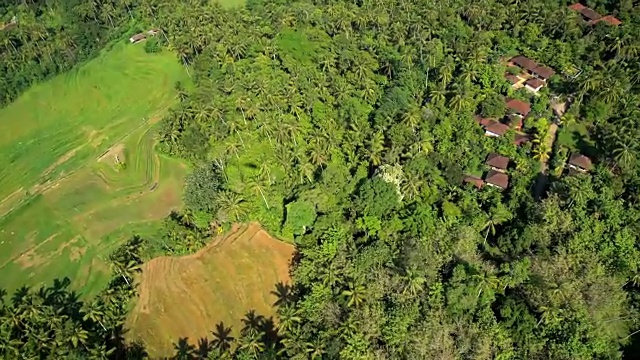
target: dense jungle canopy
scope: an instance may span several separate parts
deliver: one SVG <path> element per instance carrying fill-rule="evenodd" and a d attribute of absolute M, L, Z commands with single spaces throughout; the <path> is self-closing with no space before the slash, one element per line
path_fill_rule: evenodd
<path fill-rule="evenodd" d="M 278 303 L 277 331 L 267 332 L 250 320 L 239 338 L 231 340 L 211 323 L 214 338 L 210 347 L 201 352 L 177 341 L 176 358 L 293 359 L 633 359 L 638 353 L 640 275 L 639 228 L 640 7 L 637 1 L 588 0 L 584 5 L 621 20 L 620 26 L 587 22 L 564 1 L 484 0 L 249 0 L 244 7 L 224 9 L 211 0 L 22 1 L 0 1 L 0 19 L 8 25 L 15 15 L 18 23 L 0 31 L 0 98 L 6 104 L 30 85 L 90 58 L 105 45 L 146 28 L 159 28 L 163 35 L 151 40 L 166 51 L 174 51 L 193 79 L 193 86 L 178 84 L 180 103 L 163 119 L 159 148 L 168 154 L 189 160 L 196 167 L 185 183 L 185 210 L 166 219 L 165 232 L 154 238 L 134 238 L 113 255 L 114 281 L 96 300 L 81 302 L 62 282 L 43 289 L 23 289 L 5 298 L 0 307 L 0 353 L 9 358 L 93 358 L 144 357 L 143 344 L 127 345 L 121 340 L 128 299 L 135 299 L 134 273 L 141 262 L 161 254 L 186 254 L 201 248 L 213 233 L 213 225 L 257 220 L 273 234 L 296 244 L 298 254 L 292 264 L 292 291 Z M 532 140 L 516 146 L 514 130 L 499 137 L 487 136 L 473 116 L 500 117 L 506 114 L 505 96 L 532 104 L 521 132 Z M 520 54 L 553 68 L 556 73 L 538 95 L 513 88 L 504 75 L 513 70 L 506 61 Z M 491 152 L 509 157 L 509 185 L 505 191 L 489 186 L 479 189 L 463 182 L 464 175 L 485 173 L 485 160 Z M 589 172 L 570 176 L 563 168 L 569 154 L 586 154 L 595 164 Z M 558 140 L 551 146 L 545 143 L 551 123 L 560 125 Z M 569 110 L 559 116 L 551 108 L 564 102 Z"/>

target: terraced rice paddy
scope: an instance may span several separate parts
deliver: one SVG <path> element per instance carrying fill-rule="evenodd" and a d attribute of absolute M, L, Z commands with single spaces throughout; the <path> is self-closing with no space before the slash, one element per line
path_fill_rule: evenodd
<path fill-rule="evenodd" d="M 54 78 L 29 90 L 15 102 L 0 111 L 0 254 L 0 272 L 3 287 L 10 291 L 25 283 L 35 285 L 68 275 L 82 294 L 89 295 L 100 289 L 108 277 L 109 270 L 103 260 L 116 245 L 136 231 L 148 231 L 173 208 L 180 206 L 182 181 L 187 170 L 185 165 L 176 160 L 164 157 L 153 151 L 156 142 L 154 127 L 164 111 L 175 102 L 174 82 L 188 80 L 184 70 L 170 53 L 146 54 L 141 46 L 118 44 L 97 58 L 71 72 Z"/>
<path fill-rule="evenodd" d="M 277 283 L 285 284 L 290 281 L 289 266 L 294 250 L 293 246 L 274 239 L 256 223 L 245 225 L 236 225 L 232 231 L 218 238 L 197 253 L 181 257 L 159 257 L 143 265 L 138 289 L 140 294 L 138 301 L 130 316 L 127 326 L 130 330 L 129 338 L 143 340 L 149 354 L 154 358 L 173 355 L 173 346 L 182 338 L 195 345 L 203 336 L 212 339 L 211 333 L 220 322 L 231 328 L 232 336 L 237 337 L 242 326 L 241 320 L 249 310 L 268 319 L 274 314 L 273 305 L 278 299 L 274 292 Z"/>

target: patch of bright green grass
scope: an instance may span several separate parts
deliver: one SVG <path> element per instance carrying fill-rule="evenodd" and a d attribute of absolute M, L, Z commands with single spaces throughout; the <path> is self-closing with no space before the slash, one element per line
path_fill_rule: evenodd
<path fill-rule="evenodd" d="M 558 130 L 557 139 L 559 145 L 566 147 L 574 151 L 578 151 L 586 146 L 593 146 L 593 142 L 590 138 L 587 127 L 584 123 L 578 122 L 564 123 Z"/>
<path fill-rule="evenodd" d="M 0 111 L 3 130 L 0 134 L 0 274 L 3 279 L 2 285 L 10 291 L 23 284 L 37 285 L 67 275 L 74 280 L 73 284 L 84 294 L 91 295 L 100 289 L 109 277 L 109 269 L 104 260 L 119 242 L 132 235 L 134 230 L 154 228 L 169 211 L 180 204 L 182 183 L 187 167 L 178 161 L 159 155 L 154 151 L 155 137 L 154 125 L 162 114 L 175 100 L 174 82 L 187 80 L 184 70 L 172 53 L 146 54 L 141 46 L 118 44 L 109 51 L 75 70 L 33 87 L 13 103 Z"/>

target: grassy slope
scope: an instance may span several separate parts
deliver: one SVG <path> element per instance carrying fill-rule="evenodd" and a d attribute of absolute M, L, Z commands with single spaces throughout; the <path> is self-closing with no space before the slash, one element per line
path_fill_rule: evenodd
<path fill-rule="evenodd" d="M 179 204 L 181 181 L 186 170 L 178 161 L 159 156 L 153 150 L 153 124 L 163 110 L 173 102 L 175 97 L 173 86 L 177 80 L 185 80 L 185 73 L 171 53 L 147 55 L 141 46 L 117 44 L 114 48 L 76 70 L 34 87 L 9 106 L 0 111 L 0 119 L 4 131 L 0 132 L 0 264 L 1 285 L 11 290 L 25 282 L 36 284 L 63 276 L 73 276 L 85 294 L 95 292 L 107 277 L 107 268 L 102 260 L 120 239 L 131 234 L 129 223 L 143 229 Z M 117 148 L 127 165 L 126 170 L 118 170 L 114 163 L 114 154 L 110 153 L 98 161 L 99 157 L 112 147 Z"/>

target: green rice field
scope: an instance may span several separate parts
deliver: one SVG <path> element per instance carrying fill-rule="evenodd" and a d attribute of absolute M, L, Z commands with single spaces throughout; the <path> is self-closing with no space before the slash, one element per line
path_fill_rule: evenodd
<path fill-rule="evenodd" d="M 187 75 L 172 53 L 146 54 L 141 46 L 120 43 L 93 60 L 70 72 L 33 87 L 13 103 L 0 111 L 0 272 L 3 287 L 10 291 L 24 284 L 36 285 L 69 275 L 82 295 L 91 295 L 101 288 L 110 275 L 105 260 L 112 249 L 135 232 L 148 232 L 173 209 L 180 206 L 182 183 L 187 170 L 185 164 L 158 154 L 154 149 L 156 138 L 154 130 L 164 111 L 176 101 L 174 86 L 177 81 L 188 81 Z"/>

